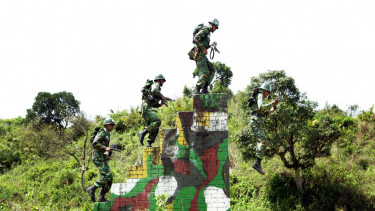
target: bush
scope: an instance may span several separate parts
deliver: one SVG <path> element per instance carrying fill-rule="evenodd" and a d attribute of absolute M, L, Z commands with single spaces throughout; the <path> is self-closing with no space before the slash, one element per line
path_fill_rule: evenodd
<path fill-rule="evenodd" d="M 298 192 L 296 185 L 295 180 L 291 175 L 287 174 L 272 174 L 270 178 L 269 182 L 266 188 L 266 192 L 267 198 L 270 202 L 270 206 L 272 210 L 295 210 L 297 205 L 301 204 L 303 195 L 302 193 Z"/>

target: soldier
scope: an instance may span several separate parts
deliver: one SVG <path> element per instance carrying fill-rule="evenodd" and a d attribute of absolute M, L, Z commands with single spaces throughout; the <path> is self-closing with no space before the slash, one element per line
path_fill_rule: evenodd
<path fill-rule="evenodd" d="M 263 83 L 260 88 L 260 92 L 254 96 L 256 100 L 254 104 L 252 104 L 250 108 L 252 112 L 251 114 L 250 125 L 255 136 L 257 141 L 256 151 L 256 155 L 257 159 L 253 167 L 256 170 L 261 174 L 265 174 L 264 173 L 261 166 L 261 162 L 265 153 L 266 149 L 267 141 L 263 123 L 262 118 L 267 116 L 271 113 L 275 111 L 277 106 L 279 102 L 278 100 L 274 100 L 271 104 L 265 104 L 264 101 L 269 95 L 271 91 L 271 86 L 267 83 Z"/>
<path fill-rule="evenodd" d="M 211 22 L 209 22 L 209 26 L 203 26 L 203 24 L 198 26 L 195 31 L 193 39 L 195 55 L 194 57 L 198 70 L 199 77 L 198 81 L 196 85 L 196 89 L 195 94 L 199 94 L 202 88 L 202 93 L 208 93 L 208 87 L 213 79 L 215 74 L 215 70 L 213 65 L 206 56 L 207 54 L 207 50 L 210 46 L 210 33 L 213 32 L 219 28 L 219 22 L 216 18 Z"/>
<path fill-rule="evenodd" d="M 104 128 L 100 129 L 94 139 L 92 143 L 93 148 L 94 148 L 93 152 L 92 159 L 94 163 L 99 170 L 101 176 L 100 179 L 95 182 L 94 185 L 88 188 L 87 191 L 92 201 L 95 202 L 95 191 L 98 187 L 102 187 L 98 201 L 99 202 L 110 202 L 105 198 L 105 194 L 110 190 L 113 180 L 113 176 L 108 165 L 107 161 L 108 161 L 111 150 L 109 146 L 110 140 L 110 133 L 113 129 L 115 124 L 114 120 L 111 118 L 109 118 L 104 121 Z"/>
<path fill-rule="evenodd" d="M 142 96 L 141 114 L 145 121 L 147 125 L 145 129 L 139 133 L 139 141 L 143 146 L 143 141 L 146 134 L 149 133 L 147 141 L 147 147 L 151 147 L 154 142 L 159 131 L 159 128 L 161 124 L 161 121 L 156 112 L 153 108 L 161 107 L 163 103 L 159 103 L 160 100 L 165 103 L 165 101 L 171 99 L 164 97 L 161 93 L 161 88 L 166 81 L 166 80 L 162 74 L 160 74 L 155 77 L 154 81 L 148 80 L 142 90 L 143 95 Z"/>

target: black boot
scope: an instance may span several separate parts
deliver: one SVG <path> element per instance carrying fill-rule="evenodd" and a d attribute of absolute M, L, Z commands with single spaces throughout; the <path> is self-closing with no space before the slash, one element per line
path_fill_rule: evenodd
<path fill-rule="evenodd" d="M 209 93 L 208 90 L 208 84 L 206 84 L 202 90 L 202 93 L 205 94 Z"/>
<path fill-rule="evenodd" d="M 200 92 L 201 88 L 198 86 L 196 86 L 196 89 L 194 94 L 200 94 Z"/>
<path fill-rule="evenodd" d="M 147 146 L 145 147 L 152 147 L 152 145 L 153 141 L 147 141 Z"/>
<path fill-rule="evenodd" d="M 143 142 L 145 136 L 148 132 L 147 129 L 142 130 L 144 131 L 139 132 L 138 136 L 139 134 L 139 141 L 142 146 L 144 145 Z"/>
<path fill-rule="evenodd" d="M 98 201 L 98 202 L 102 202 L 106 203 L 111 202 L 109 200 L 105 199 L 105 195 L 106 193 L 103 189 L 103 187 L 100 193 L 100 195 Z"/>
<path fill-rule="evenodd" d="M 90 186 L 87 190 L 88 193 L 90 197 L 93 202 L 96 202 L 95 197 L 95 192 L 97 188 L 97 186 L 93 185 L 94 186 Z"/>
<path fill-rule="evenodd" d="M 261 164 L 261 160 L 262 159 L 258 158 L 257 159 L 253 166 L 252 167 L 261 174 L 264 175 L 265 174 L 262 169 Z"/>

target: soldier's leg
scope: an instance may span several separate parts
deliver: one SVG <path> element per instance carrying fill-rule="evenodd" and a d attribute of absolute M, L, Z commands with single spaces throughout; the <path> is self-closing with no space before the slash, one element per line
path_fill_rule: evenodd
<path fill-rule="evenodd" d="M 105 187 L 101 188 L 103 189 L 105 193 L 109 192 L 110 189 L 112 185 L 113 179 L 113 175 L 110 170 L 108 166 L 109 172 L 109 173 L 106 178 L 107 179 L 107 183 L 106 183 Z"/>
<path fill-rule="evenodd" d="M 259 117 L 252 116 L 250 121 L 250 125 L 257 141 L 256 152 L 256 157 L 262 159 L 265 153 L 267 141 L 265 132 L 264 127 L 264 125 L 262 121 Z"/>
<path fill-rule="evenodd" d="M 158 135 L 160 124 L 161 126 L 161 121 L 159 117 L 158 118 L 156 111 L 155 113 L 154 111 L 149 113 L 148 117 L 150 121 L 150 123 L 147 128 L 149 132 L 148 141 L 147 139 L 148 145 L 149 146 L 151 146 L 152 142 L 153 144 L 155 140 L 157 135 Z"/>
<path fill-rule="evenodd" d="M 142 116 L 145 121 L 147 126 L 146 126 L 144 130 L 138 133 L 139 139 L 139 141 L 142 146 L 144 145 L 143 142 L 144 139 L 148 132 L 147 128 L 149 124 L 150 124 L 148 119 L 147 116 L 147 112 L 151 112 L 150 111 L 145 109 L 142 113 Z"/>
<path fill-rule="evenodd" d="M 196 86 L 202 88 L 204 87 L 208 80 L 209 74 L 208 64 L 207 61 L 208 61 L 206 56 L 202 53 L 200 53 L 197 58 L 196 63 L 198 70 L 199 74 L 199 78 L 197 83 Z"/>
<path fill-rule="evenodd" d="M 104 187 L 102 187 L 99 197 L 98 202 L 104 202 L 106 203 L 111 202 L 105 198 L 105 194 L 109 191 L 112 185 L 113 177 L 112 173 L 109 170 L 109 173 L 107 177 L 108 180 Z"/>
<path fill-rule="evenodd" d="M 100 187 L 105 190 L 110 189 L 110 187 L 108 187 L 108 183 L 113 181 L 113 177 L 109 167 L 106 160 L 93 160 L 95 165 L 96 165 L 99 170 L 100 176 L 100 178 L 95 182 L 95 186 Z"/>
<path fill-rule="evenodd" d="M 259 172 L 259 173 L 264 175 L 265 174 L 262 169 L 261 164 L 261 162 L 265 153 L 267 141 L 264 130 L 264 127 L 262 122 L 260 119 L 252 117 L 251 120 L 251 127 L 254 133 L 255 137 L 257 141 L 256 151 L 256 155 L 257 159 L 253 166 L 253 168 Z"/>
<path fill-rule="evenodd" d="M 257 141 L 256 150 L 256 157 L 262 159 L 265 154 L 267 142 L 266 135 L 263 127 L 261 126 L 257 127 L 256 126 L 253 130 Z"/>

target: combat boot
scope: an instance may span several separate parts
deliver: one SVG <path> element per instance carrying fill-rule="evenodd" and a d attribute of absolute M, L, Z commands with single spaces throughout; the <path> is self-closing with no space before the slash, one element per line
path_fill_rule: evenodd
<path fill-rule="evenodd" d="M 145 147 L 152 147 L 152 145 L 153 141 L 147 141 L 147 146 Z"/>
<path fill-rule="evenodd" d="M 145 135 L 148 133 L 147 129 L 142 130 L 144 131 L 139 132 L 138 136 L 139 134 L 139 141 L 142 146 L 145 145 L 143 143 Z"/>
<path fill-rule="evenodd" d="M 205 94 L 209 93 L 208 90 L 208 84 L 206 84 L 202 90 L 202 93 Z"/>
<path fill-rule="evenodd" d="M 196 89 L 194 94 L 200 94 L 200 92 L 201 88 L 198 86 L 196 86 Z"/>
<path fill-rule="evenodd" d="M 262 159 L 258 158 L 257 159 L 253 166 L 252 167 L 261 174 L 264 175 L 265 174 L 262 169 L 261 164 L 261 160 Z"/>
<path fill-rule="evenodd" d="M 96 202 L 95 197 L 95 192 L 97 188 L 97 186 L 93 185 L 94 186 L 90 186 L 87 190 L 88 193 L 90 197 L 93 202 Z"/>
<path fill-rule="evenodd" d="M 98 201 L 98 202 L 102 202 L 106 203 L 111 202 L 109 200 L 105 199 L 105 195 L 106 193 L 103 189 L 102 187 L 100 194 Z"/>

